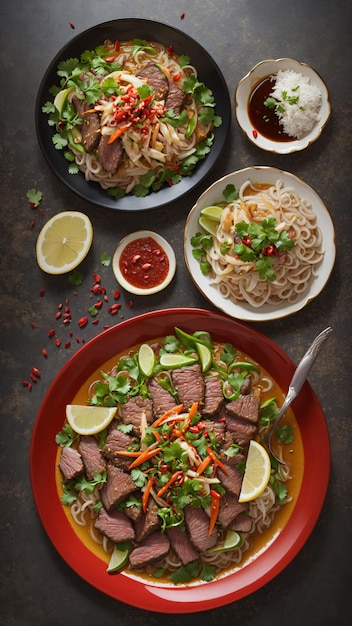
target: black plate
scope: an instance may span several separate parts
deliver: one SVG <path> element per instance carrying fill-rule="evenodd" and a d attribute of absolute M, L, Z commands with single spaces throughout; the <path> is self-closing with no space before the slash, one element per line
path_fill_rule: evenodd
<path fill-rule="evenodd" d="M 183 32 L 168 25 L 149 20 L 128 18 L 106 22 L 93 27 L 78 35 L 59 51 L 48 67 L 41 82 L 36 102 L 35 114 L 36 132 L 40 147 L 49 165 L 64 184 L 83 198 L 97 205 L 115 210 L 132 211 L 148 210 L 165 205 L 183 196 L 200 183 L 213 168 L 223 150 L 231 121 L 231 102 L 227 85 L 219 68 L 207 51 L 197 42 Z M 56 150 L 52 141 L 53 129 L 48 124 L 48 116 L 42 112 L 42 106 L 53 97 L 48 93 L 51 86 L 58 83 L 57 68 L 58 63 L 71 57 L 79 57 L 84 50 L 93 49 L 108 39 L 125 41 L 140 38 L 152 41 L 157 41 L 168 47 L 172 45 L 176 53 L 188 55 L 192 63 L 197 69 L 199 80 L 212 90 L 216 104 L 216 114 L 222 117 L 222 125 L 214 131 L 215 138 L 209 154 L 196 167 L 191 176 L 185 177 L 176 185 L 162 189 L 143 198 L 128 196 L 121 199 L 113 199 L 96 182 L 86 182 L 83 174 L 72 175 L 68 174 L 68 164 L 61 151 Z"/>

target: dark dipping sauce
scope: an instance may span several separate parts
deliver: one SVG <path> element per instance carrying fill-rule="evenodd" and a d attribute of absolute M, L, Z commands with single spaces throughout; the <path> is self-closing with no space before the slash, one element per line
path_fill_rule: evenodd
<path fill-rule="evenodd" d="M 272 76 L 268 76 L 256 84 L 250 95 L 248 103 L 248 115 L 253 128 L 268 139 L 275 141 L 286 142 L 291 141 L 295 139 L 284 133 L 283 126 L 279 124 L 279 119 L 274 109 L 270 109 L 264 105 L 265 100 L 269 97 L 273 89 L 275 80 Z"/>
<path fill-rule="evenodd" d="M 169 269 L 169 260 L 167 255 L 163 248 L 151 237 L 143 237 L 133 241 L 126 245 L 120 256 L 119 267 L 126 281 L 135 287 L 143 289 L 149 289 L 158 286 L 166 279 Z"/>

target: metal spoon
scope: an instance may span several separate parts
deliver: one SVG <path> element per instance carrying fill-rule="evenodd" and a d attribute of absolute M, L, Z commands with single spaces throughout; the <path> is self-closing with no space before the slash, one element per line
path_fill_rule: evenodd
<path fill-rule="evenodd" d="M 329 336 L 333 329 L 329 326 L 318 334 L 304 355 L 297 367 L 290 383 L 286 397 L 282 406 L 275 420 L 272 424 L 264 439 L 264 441 L 268 447 L 273 457 L 281 464 L 286 464 L 283 460 L 278 458 L 273 452 L 271 445 L 271 440 L 278 423 L 281 419 L 294 399 L 297 397 L 310 371 L 328 336 Z"/>

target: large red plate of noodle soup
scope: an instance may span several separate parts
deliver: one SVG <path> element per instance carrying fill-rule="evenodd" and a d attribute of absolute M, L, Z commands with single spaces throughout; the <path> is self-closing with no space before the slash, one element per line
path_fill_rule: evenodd
<path fill-rule="evenodd" d="M 169 613 L 186 613 L 202 611 L 231 603 L 250 594 L 270 581 L 286 567 L 302 548 L 317 522 L 326 494 L 330 471 L 330 442 L 324 414 L 310 385 L 307 381 L 293 406 L 303 444 L 304 472 L 297 500 L 286 525 L 269 540 L 266 546 L 243 566 L 212 582 L 187 585 L 162 584 L 122 573 L 111 575 L 106 572 L 107 564 L 89 549 L 78 537 L 69 522 L 59 498 L 56 481 L 57 446 L 55 436 L 65 423 L 65 408 L 89 377 L 104 363 L 119 353 L 139 343 L 173 333 L 175 325 L 189 332 L 204 330 L 210 332 L 214 340 L 230 342 L 258 362 L 285 392 L 296 366 L 283 351 L 265 335 L 241 322 L 231 319 L 220 313 L 195 308 L 178 308 L 150 312 L 119 323 L 85 344 L 63 367 L 49 388 L 36 419 L 31 440 L 30 465 L 32 489 L 39 516 L 50 539 L 61 556 L 78 575 L 100 591 L 118 600 L 146 610 Z"/>

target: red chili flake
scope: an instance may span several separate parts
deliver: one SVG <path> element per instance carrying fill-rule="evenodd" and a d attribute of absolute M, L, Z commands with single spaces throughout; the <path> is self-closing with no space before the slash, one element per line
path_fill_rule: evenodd
<path fill-rule="evenodd" d="M 171 44 L 168 48 L 168 55 L 171 56 L 173 55 L 174 50 L 172 45 Z"/>
<path fill-rule="evenodd" d="M 100 309 L 102 307 L 103 303 L 102 301 L 97 301 L 94 306 L 96 307 L 94 308 Z"/>
<path fill-rule="evenodd" d="M 95 294 L 93 295 L 98 295 L 103 292 L 102 291 L 102 290 L 99 284 L 97 283 L 92 287 L 91 291 Z"/>
<path fill-rule="evenodd" d="M 97 318 L 93 320 L 92 323 L 92 324 L 97 325 L 99 321 L 99 319 Z"/>
<path fill-rule="evenodd" d="M 44 296 L 45 292 L 44 288 L 43 290 L 42 288 L 39 292 L 39 296 L 42 296 L 40 297 Z"/>
<path fill-rule="evenodd" d="M 58 311 L 55 316 L 56 319 L 60 319 L 62 315 L 60 311 Z"/>
<path fill-rule="evenodd" d="M 28 391 L 32 391 L 32 383 L 29 383 L 28 386 Z"/>
<path fill-rule="evenodd" d="M 180 16 L 180 18 L 182 21 L 185 17 L 185 13 L 183 11 Z"/>
<path fill-rule="evenodd" d="M 35 223 L 33 219 L 31 222 L 31 230 L 35 225 Z"/>
<path fill-rule="evenodd" d="M 84 344 L 85 343 L 85 339 L 83 338 L 82 337 L 81 342 Z"/>
<path fill-rule="evenodd" d="M 35 322 L 31 322 L 31 327 L 34 329 L 36 326 Z"/>
<path fill-rule="evenodd" d="M 55 335 L 55 330 L 56 329 L 52 328 L 48 331 L 48 337 L 51 337 Z"/>
<path fill-rule="evenodd" d="M 42 352 L 43 357 L 47 358 L 48 354 L 47 355 L 47 351 L 44 347 L 41 352 Z"/>
<path fill-rule="evenodd" d="M 108 325 L 104 325 L 103 328 L 106 329 L 110 328 L 110 326 Z"/>
<path fill-rule="evenodd" d="M 126 307 L 128 308 L 132 308 L 133 306 L 133 301 L 131 300 L 130 299 L 129 303 L 126 303 Z"/>
<path fill-rule="evenodd" d="M 29 381 L 25 380 L 23 381 L 22 382 L 22 386 L 26 387 L 27 386 L 30 384 Z"/>
<path fill-rule="evenodd" d="M 69 333 L 70 338 L 71 337 L 73 337 L 73 333 L 71 330 Z"/>
<path fill-rule="evenodd" d="M 76 339 L 75 337 L 77 343 L 80 343 L 80 340 L 78 336 L 76 336 Z"/>
<path fill-rule="evenodd" d="M 67 296 L 65 300 L 66 305 L 70 304 L 69 303 L 69 299 Z"/>
<path fill-rule="evenodd" d="M 37 381 L 37 379 L 35 375 L 34 374 L 30 374 L 31 381 L 32 380 L 35 384 Z"/>
<path fill-rule="evenodd" d="M 40 373 L 39 369 L 33 366 L 32 368 L 32 372 L 36 377 L 40 377 Z"/>
<path fill-rule="evenodd" d="M 101 288 L 101 293 L 106 294 L 106 289 L 103 285 Z"/>
<path fill-rule="evenodd" d="M 60 303 L 57 308 L 59 309 L 57 310 L 61 310 L 63 306 L 63 305 L 64 304 Z"/>
<path fill-rule="evenodd" d="M 119 51 L 120 49 L 120 44 L 118 40 L 115 40 L 114 46 L 115 50 L 115 51 Z"/>
<path fill-rule="evenodd" d="M 73 295 L 76 296 L 78 295 L 77 291 L 73 291 Z"/>
<path fill-rule="evenodd" d="M 114 298 L 115 300 L 119 298 L 120 297 L 120 293 L 119 289 L 116 289 L 114 293 Z"/>
<path fill-rule="evenodd" d="M 116 57 L 112 56 L 110 57 L 106 57 L 104 60 L 108 63 L 113 63 L 116 59 Z"/>
<path fill-rule="evenodd" d="M 39 208 L 38 213 L 42 216 L 43 216 L 43 212 L 42 208 Z"/>
<path fill-rule="evenodd" d="M 257 138 L 258 134 L 258 132 L 254 129 L 253 131 L 252 129 L 252 134 L 255 139 Z"/>
<path fill-rule="evenodd" d="M 79 318 L 81 319 L 78 322 L 78 326 L 81 328 L 85 326 L 88 322 L 88 317 L 84 316 L 86 317 Z"/>
<path fill-rule="evenodd" d="M 134 264 L 141 259 L 141 255 L 139 254 L 135 254 L 132 259 L 132 263 L 134 263 Z M 126 266 L 128 265 L 126 261 Z"/>
<path fill-rule="evenodd" d="M 109 296 L 105 295 L 103 296 L 105 301 L 108 302 L 108 297 Z"/>
<path fill-rule="evenodd" d="M 61 344 L 61 340 L 58 338 L 56 338 L 55 341 L 55 343 L 57 347 L 60 347 Z"/>
<path fill-rule="evenodd" d="M 149 270 L 150 268 L 151 270 L 152 265 L 149 263 L 145 263 L 142 265 L 142 269 L 145 271 Z"/>
<path fill-rule="evenodd" d="M 70 308 L 67 304 L 65 307 L 65 313 L 69 313 L 70 312 Z"/>
<path fill-rule="evenodd" d="M 71 315 L 67 314 L 64 314 L 64 316 L 67 315 L 69 315 L 63 319 L 63 324 L 67 325 L 68 324 L 71 322 Z"/>
<path fill-rule="evenodd" d="M 93 280 L 98 283 L 102 282 L 101 281 L 101 278 L 99 274 L 93 274 Z"/>
<path fill-rule="evenodd" d="M 68 339 L 64 345 L 65 348 L 69 348 L 71 344 L 71 341 L 69 340 Z"/>
<path fill-rule="evenodd" d="M 71 29 L 75 29 L 75 25 L 71 22 L 69 22 L 69 27 L 70 25 Z"/>

